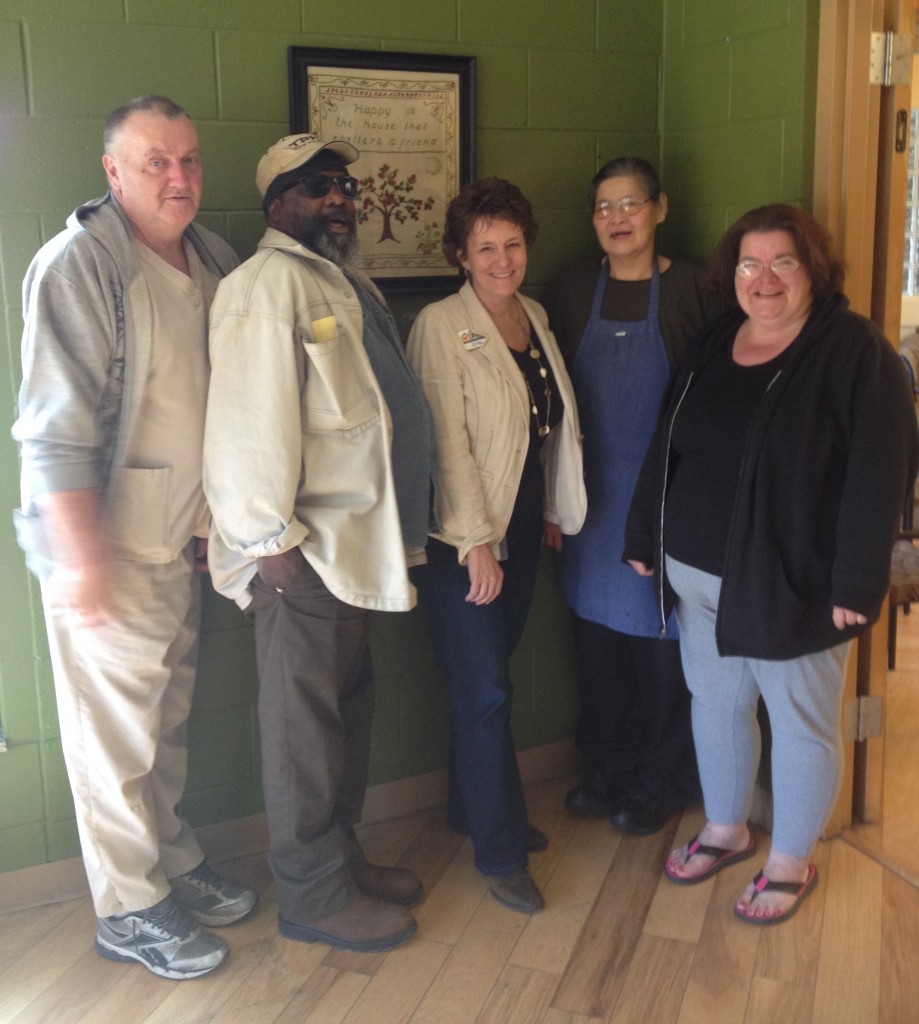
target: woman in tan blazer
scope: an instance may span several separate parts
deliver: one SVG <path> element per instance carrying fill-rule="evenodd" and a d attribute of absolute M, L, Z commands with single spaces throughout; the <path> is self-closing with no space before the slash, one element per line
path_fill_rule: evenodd
<path fill-rule="evenodd" d="M 579 531 L 586 513 L 578 419 L 571 384 L 542 306 L 519 293 L 537 228 L 529 202 L 512 183 L 492 177 L 467 184 L 447 207 L 444 254 L 468 276 L 458 293 L 422 309 L 410 334 L 408 352 L 432 409 L 441 463 L 435 504 L 439 529 L 428 541 L 428 564 L 415 573 L 448 684 L 452 727 L 449 820 L 456 829 L 471 834 L 477 868 L 487 876 L 493 896 L 512 909 L 531 914 L 544 906 L 542 896 L 527 870 L 527 852 L 545 848 L 546 836 L 529 824 L 510 728 L 512 686 L 508 662 L 522 635 L 534 589 L 541 542 L 560 550 L 563 535 Z"/>

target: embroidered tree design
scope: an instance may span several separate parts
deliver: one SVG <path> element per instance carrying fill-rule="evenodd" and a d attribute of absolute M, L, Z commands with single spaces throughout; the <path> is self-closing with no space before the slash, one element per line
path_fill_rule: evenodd
<path fill-rule="evenodd" d="M 376 173 L 360 180 L 361 200 L 357 215 L 358 223 L 365 223 L 377 212 L 382 218 L 382 230 L 379 242 L 389 240 L 398 241 L 393 232 L 393 222 L 403 224 L 410 220 L 418 222 L 421 212 L 433 209 L 435 201 L 433 195 L 423 199 L 411 196 L 417 182 L 417 177 L 414 173 L 399 181 L 399 169 L 383 164 Z"/>

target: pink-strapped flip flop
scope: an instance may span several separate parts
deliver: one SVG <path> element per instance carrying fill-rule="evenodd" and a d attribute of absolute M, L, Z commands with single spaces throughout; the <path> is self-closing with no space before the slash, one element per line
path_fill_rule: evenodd
<path fill-rule="evenodd" d="M 736 902 L 734 908 L 735 915 L 749 923 L 759 925 L 768 925 L 777 924 L 787 920 L 795 914 L 803 901 L 816 887 L 818 876 L 816 866 L 809 864 L 807 878 L 802 883 L 770 881 L 761 871 L 754 877 L 754 893 L 745 909 L 741 909 Z M 767 891 L 775 891 L 792 894 L 796 898 L 789 909 L 783 913 L 771 916 L 753 916 L 750 911 L 758 895 Z"/>
<path fill-rule="evenodd" d="M 668 878 L 676 884 L 687 885 L 701 883 L 729 865 L 746 859 L 752 856 L 756 850 L 756 842 L 751 835 L 748 846 L 738 851 L 701 844 L 697 835 L 688 843 L 687 850 L 686 864 L 694 856 L 698 854 L 716 858 L 709 868 L 697 875 L 689 877 L 684 877 L 674 873 L 666 862 L 664 866 L 664 872 Z"/>

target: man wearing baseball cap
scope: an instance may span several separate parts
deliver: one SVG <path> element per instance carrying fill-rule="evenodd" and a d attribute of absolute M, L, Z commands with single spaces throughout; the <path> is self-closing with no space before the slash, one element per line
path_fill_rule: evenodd
<path fill-rule="evenodd" d="M 406 566 L 423 558 L 435 448 L 430 415 L 384 300 L 371 281 L 350 265 L 356 246 L 355 200 L 359 183 L 346 169 L 359 155 L 349 143 L 305 134 L 283 137 L 259 161 L 256 179 L 268 225 L 255 254 L 220 284 L 212 310 L 210 343 L 211 375 L 205 436 L 205 487 L 213 515 L 210 565 L 216 588 L 239 604 L 254 620 L 260 689 L 259 704 L 263 782 L 270 841 L 269 859 L 277 884 L 281 933 L 289 938 L 358 951 L 386 950 L 409 940 L 417 925 L 407 907 L 422 896 L 422 884 L 410 870 L 368 864 L 354 832 L 366 790 L 374 680 L 367 640 L 370 610 L 407 611 L 416 603 Z"/>

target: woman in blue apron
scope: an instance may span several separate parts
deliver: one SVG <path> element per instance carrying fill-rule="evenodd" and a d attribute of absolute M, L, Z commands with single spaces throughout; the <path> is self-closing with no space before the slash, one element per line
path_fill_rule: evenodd
<path fill-rule="evenodd" d="M 651 579 L 640 577 L 621 561 L 625 518 L 637 477 L 653 431 L 661 395 L 683 346 L 711 312 L 703 298 L 701 270 L 690 263 L 669 260 L 655 252 L 655 229 L 667 216 L 667 200 L 654 169 L 644 160 L 624 156 L 605 165 L 592 181 L 590 197 L 594 228 L 605 255 L 602 262 L 573 267 L 556 285 L 547 303 L 551 323 L 569 368 L 581 418 L 588 503 L 587 521 L 579 535 L 565 538 L 560 567 L 564 595 L 573 613 L 581 697 L 577 742 L 583 758 L 583 780 L 566 796 L 566 807 L 578 814 L 608 814 L 615 825 L 630 833 L 647 834 L 658 831 L 669 813 L 697 797 L 698 781 L 691 731 L 688 692 L 683 679 L 675 620 L 662 621 Z"/>

